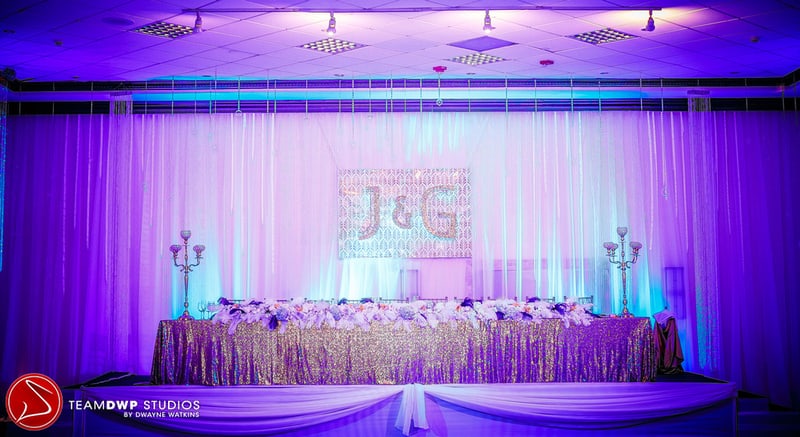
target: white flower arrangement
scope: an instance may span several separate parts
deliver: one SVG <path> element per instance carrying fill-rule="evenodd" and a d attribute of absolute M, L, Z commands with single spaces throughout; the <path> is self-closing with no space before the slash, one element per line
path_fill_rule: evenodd
<path fill-rule="evenodd" d="M 595 315 L 590 312 L 591 304 L 579 304 L 572 300 L 556 304 L 541 300 L 526 303 L 512 300 L 500 300 L 474 301 L 468 298 L 463 301 L 430 302 L 422 300 L 402 303 L 377 303 L 370 301 L 357 303 L 295 300 L 284 302 L 269 299 L 252 300 L 245 304 L 233 303 L 222 297 L 219 304 L 208 306 L 209 311 L 213 312 L 212 323 L 229 324 L 228 332 L 233 335 L 239 323 L 260 323 L 271 330 L 277 329 L 282 333 L 290 323 L 302 329 L 317 329 L 327 326 L 331 328 L 348 330 L 358 328 L 368 331 L 372 323 L 389 324 L 396 329 L 410 330 L 412 326 L 435 329 L 442 323 L 468 322 L 477 329 L 481 323 L 496 320 L 507 320 L 538 324 L 547 319 L 561 319 L 567 328 L 572 324 L 588 326 Z"/>

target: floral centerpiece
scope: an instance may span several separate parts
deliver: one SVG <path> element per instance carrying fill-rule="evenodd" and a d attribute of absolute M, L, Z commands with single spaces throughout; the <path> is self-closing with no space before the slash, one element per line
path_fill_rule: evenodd
<path fill-rule="evenodd" d="M 369 299 L 353 304 L 343 299 L 337 303 L 324 301 L 293 300 L 286 302 L 268 299 L 250 301 L 246 303 L 235 303 L 220 297 L 218 304 L 209 306 L 209 311 L 214 312 L 211 322 L 229 325 L 228 332 L 233 335 L 239 323 L 260 323 L 271 330 L 284 331 L 291 323 L 302 329 L 321 328 L 325 326 L 337 329 L 351 329 L 358 328 L 368 331 L 373 323 L 390 324 L 396 329 L 410 330 L 412 326 L 435 329 L 443 323 L 467 322 L 477 329 L 481 323 L 498 320 L 508 320 L 529 323 L 540 323 L 545 319 L 561 319 L 566 327 L 573 325 L 588 325 L 595 315 L 590 312 L 591 304 L 579 304 L 572 300 L 556 304 L 534 298 L 527 303 L 513 300 L 494 300 L 480 301 L 467 298 L 462 301 L 430 302 L 423 300 L 399 303 L 376 303 Z"/>

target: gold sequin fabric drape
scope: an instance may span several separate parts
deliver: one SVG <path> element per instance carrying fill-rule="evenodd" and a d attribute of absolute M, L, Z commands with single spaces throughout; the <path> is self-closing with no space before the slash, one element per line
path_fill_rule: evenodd
<path fill-rule="evenodd" d="M 159 326 L 152 367 L 152 382 L 158 384 L 224 385 L 363 384 L 411 384 L 574 382 L 637 382 L 652 381 L 656 375 L 652 329 L 648 318 L 625 319 L 597 319 L 587 326 L 565 326 L 562 320 L 545 320 L 540 324 L 501 320 L 475 326 L 466 322 L 440 324 L 437 328 L 401 327 L 373 323 L 368 331 L 358 328 L 348 330 L 325 327 L 304 329 L 289 324 L 284 331 L 271 330 L 259 323 L 240 323 L 233 334 L 229 334 L 227 325 L 208 321 L 162 321 Z"/>

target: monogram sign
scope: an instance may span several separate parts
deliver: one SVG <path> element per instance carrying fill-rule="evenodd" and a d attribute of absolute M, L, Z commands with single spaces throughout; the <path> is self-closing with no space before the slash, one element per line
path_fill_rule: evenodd
<path fill-rule="evenodd" d="M 375 170 L 343 170 L 339 172 L 339 253 L 341 258 L 370 258 L 374 257 L 421 258 L 471 257 L 471 219 L 469 169 Z"/>

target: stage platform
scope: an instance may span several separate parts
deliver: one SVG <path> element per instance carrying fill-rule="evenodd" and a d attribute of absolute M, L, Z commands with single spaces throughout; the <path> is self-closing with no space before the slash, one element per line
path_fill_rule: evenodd
<path fill-rule="evenodd" d="M 150 385 L 148 375 L 132 375 L 111 373 L 78 387 L 64 388 L 65 409 L 58 423 L 41 435 L 209 435 L 370 436 L 566 435 L 734 435 L 737 431 L 737 392 L 733 384 L 689 373 L 668 376 L 644 383 L 578 383 L 397 385 L 303 386 L 241 386 L 227 387 Z M 139 404 L 133 409 L 84 408 L 90 404 L 105 406 L 108 401 L 135 401 Z M 145 416 L 145 401 L 165 407 L 163 417 Z M 9 424 L 8 435 L 20 435 L 24 432 Z M 83 405 L 83 410 L 70 409 L 70 399 Z M 178 418 L 170 413 L 183 410 Z"/>

